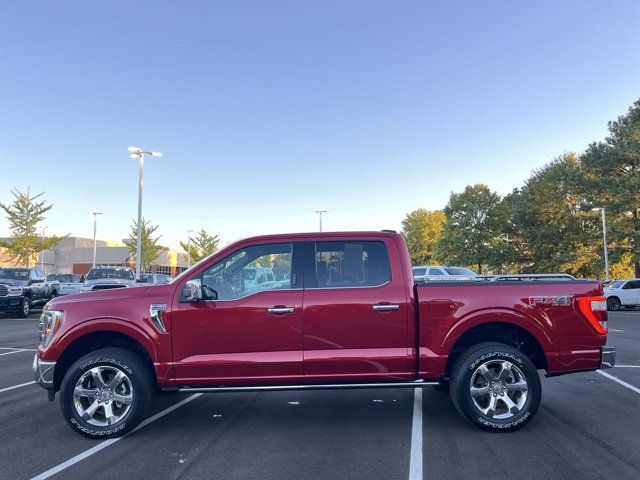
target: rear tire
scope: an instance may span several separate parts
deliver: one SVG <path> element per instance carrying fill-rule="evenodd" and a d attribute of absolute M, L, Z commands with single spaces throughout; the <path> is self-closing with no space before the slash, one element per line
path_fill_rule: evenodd
<path fill-rule="evenodd" d="M 73 430 L 90 438 L 112 438 L 121 436 L 130 432 L 145 418 L 154 398 L 155 384 L 150 368 L 141 357 L 130 351 L 120 348 L 104 348 L 90 353 L 82 357 L 73 364 L 66 373 L 60 389 L 60 401 L 64 417 Z"/>
<path fill-rule="evenodd" d="M 610 311 L 616 311 L 620 310 L 621 306 L 621 302 L 620 301 L 617 297 L 609 297 L 607 300 L 607 309 Z"/>
<path fill-rule="evenodd" d="M 514 431 L 526 425 L 535 415 L 540 405 L 542 392 L 540 378 L 534 365 L 522 352 L 504 344 L 496 343 L 481 343 L 466 350 L 455 363 L 450 380 L 450 395 L 454 405 L 461 415 L 474 424 L 488 431 L 501 432 Z"/>

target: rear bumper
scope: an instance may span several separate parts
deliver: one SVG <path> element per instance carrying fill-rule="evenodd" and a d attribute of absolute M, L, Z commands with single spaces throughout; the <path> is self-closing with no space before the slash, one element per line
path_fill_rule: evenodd
<path fill-rule="evenodd" d="M 36 383 L 46 390 L 54 390 L 54 373 L 56 362 L 54 361 L 42 361 L 39 357 L 37 352 L 34 357 L 33 366 L 34 376 Z"/>
<path fill-rule="evenodd" d="M 611 368 L 615 366 L 616 352 L 615 347 L 611 346 L 601 346 L 601 352 L 600 369 L 604 369 Z"/>

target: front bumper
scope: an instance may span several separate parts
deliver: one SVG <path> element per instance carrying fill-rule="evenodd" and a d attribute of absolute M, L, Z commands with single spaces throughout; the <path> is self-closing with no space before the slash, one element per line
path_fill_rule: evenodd
<path fill-rule="evenodd" d="M 615 347 L 609 346 L 602 346 L 601 349 L 601 354 L 600 369 L 604 369 L 611 368 L 615 366 L 616 352 Z"/>
<path fill-rule="evenodd" d="M 54 373 L 56 362 L 54 361 L 42 361 L 39 357 L 37 352 L 34 357 L 33 366 L 34 376 L 36 383 L 46 390 L 54 390 Z"/>
<path fill-rule="evenodd" d="M 22 309 L 23 297 L 21 296 L 7 296 L 5 297 L 0 297 L 0 311 L 18 311 Z"/>

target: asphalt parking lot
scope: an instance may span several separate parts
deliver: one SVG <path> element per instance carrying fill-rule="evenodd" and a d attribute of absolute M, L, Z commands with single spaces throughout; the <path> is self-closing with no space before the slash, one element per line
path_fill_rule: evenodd
<path fill-rule="evenodd" d="M 100 441 L 86 439 L 71 431 L 61 416 L 58 400 L 49 404 L 44 391 L 32 383 L 31 364 L 36 343 L 37 312 L 27 319 L 0 318 L 0 479 L 48 478 L 81 479 L 145 478 L 218 479 L 370 479 L 528 478 L 640 479 L 640 311 L 610 313 L 609 344 L 617 346 L 619 366 L 601 373 L 590 372 L 543 380 L 543 404 L 535 419 L 523 430 L 509 434 L 484 433 L 461 418 L 452 406 L 446 393 L 430 387 L 417 394 L 410 389 L 378 390 L 170 395 L 157 398 L 151 421 L 123 439 Z"/>

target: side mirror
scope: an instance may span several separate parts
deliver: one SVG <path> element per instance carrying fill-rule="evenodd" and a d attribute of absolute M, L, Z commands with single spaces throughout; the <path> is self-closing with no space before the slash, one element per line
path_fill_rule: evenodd
<path fill-rule="evenodd" d="M 184 302 L 197 302 L 201 301 L 203 297 L 202 292 L 202 285 L 200 279 L 192 279 L 187 281 L 183 289 L 183 293 L 182 297 Z"/>

